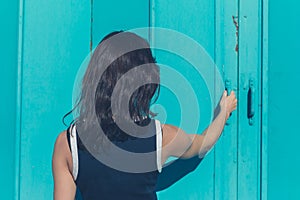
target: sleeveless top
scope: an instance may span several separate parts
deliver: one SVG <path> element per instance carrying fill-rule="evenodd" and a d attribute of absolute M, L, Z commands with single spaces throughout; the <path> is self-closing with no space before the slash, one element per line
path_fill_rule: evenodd
<path fill-rule="evenodd" d="M 123 142 L 118 142 L 118 146 L 123 149 L 133 152 L 141 153 L 154 152 L 152 157 L 150 157 L 150 161 L 157 167 L 151 171 L 135 173 L 120 171 L 106 165 L 98 160 L 85 148 L 83 143 L 78 135 L 76 128 L 76 125 L 72 125 L 68 128 L 67 135 L 68 143 L 72 154 L 73 168 L 72 174 L 76 185 L 77 186 L 76 199 L 91 200 L 96 200 L 100 199 L 109 200 L 116 200 L 120 199 L 125 200 L 153 200 L 157 199 L 155 190 L 159 172 L 160 174 L 162 168 L 161 163 L 162 135 L 160 121 L 151 119 L 149 131 L 156 134 L 147 138 L 141 138 L 129 139 Z"/>

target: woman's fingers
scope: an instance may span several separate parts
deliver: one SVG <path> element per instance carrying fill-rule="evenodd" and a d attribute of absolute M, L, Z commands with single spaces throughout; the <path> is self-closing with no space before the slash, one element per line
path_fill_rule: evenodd
<path fill-rule="evenodd" d="M 236 97 L 234 90 L 233 92 L 232 90 L 229 97 L 232 99 L 235 99 Z"/>
<path fill-rule="evenodd" d="M 224 90 L 223 95 L 223 96 L 227 96 L 227 90 Z"/>
<path fill-rule="evenodd" d="M 230 110 L 231 113 L 232 111 L 236 110 L 237 105 L 237 101 L 236 96 L 234 91 L 231 91 L 230 94 L 227 99 L 227 105 Z"/>
<path fill-rule="evenodd" d="M 234 91 L 231 91 L 229 96 L 228 97 L 228 93 L 225 89 L 222 96 L 222 97 L 219 104 L 222 110 L 223 109 L 224 109 L 228 115 L 235 110 L 236 110 L 237 106 L 237 101 L 236 96 Z"/>

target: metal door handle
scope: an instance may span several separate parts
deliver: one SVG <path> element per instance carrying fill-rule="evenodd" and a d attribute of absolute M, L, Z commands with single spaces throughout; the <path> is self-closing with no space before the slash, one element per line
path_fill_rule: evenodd
<path fill-rule="evenodd" d="M 249 125 L 251 125 L 251 127 L 254 123 L 255 107 L 255 93 L 254 80 L 252 79 L 250 79 L 249 82 L 248 98 L 247 111 L 247 116 L 249 120 Z"/>

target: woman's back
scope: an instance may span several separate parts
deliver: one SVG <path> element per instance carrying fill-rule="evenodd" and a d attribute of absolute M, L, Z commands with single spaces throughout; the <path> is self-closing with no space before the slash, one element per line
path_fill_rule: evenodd
<path fill-rule="evenodd" d="M 155 190 L 158 174 L 161 169 L 161 157 L 157 149 L 161 149 L 161 132 L 160 123 L 155 120 L 151 120 L 148 129 L 150 137 L 142 138 L 131 137 L 125 141 L 113 141 L 113 145 L 117 145 L 107 149 L 102 153 L 109 157 L 114 148 L 120 148 L 126 151 L 136 153 L 145 153 L 156 152 L 153 154 L 148 154 L 147 163 L 139 163 L 138 159 L 135 163 L 131 162 L 130 164 L 139 165 L 152 165 L 154 171 L 142 172 L 138 173 L 121 171 L 120 169 L 115 169 L 102 162 L 97 159 L 86 149 L 77 132 L 75 126 L 70 126 L 67 132 L 67 137 L 69 146 L 72 156 L 73 166 L 73 170 L 72 174 L 75 181 L 76 185 L 80 192 L 83 199 L 90 199 L 88 200 L 99 199 L 100 195 L 102 199 L 128 199 L 132 200 L 137 199 L 143 199 L 148 200 L 157 199 Z M 120 163 L 120 165 L 124 165 L 124 162 Z M 134 166 L 132 166 L 132 171 L 134 171 Z"/>

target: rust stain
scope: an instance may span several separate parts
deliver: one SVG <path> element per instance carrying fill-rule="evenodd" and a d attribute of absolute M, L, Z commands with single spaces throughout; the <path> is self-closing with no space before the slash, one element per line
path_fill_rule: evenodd
<path fill-rule="evenodd" d="M 232 16 L 233 22 L 236 28 L 236 38 L 237 38 L 235 50 L 237 53 L 239 50 L 239 43 L 238 45 L 239 37 L 239 27 L 238 20 L 238 16 Z"/>
<path fill-rule="evenodd" d="M 90 43 L 90 52 L 92 52 L 93 48 L 92 50 L 93 46 L 93 43 L 91 38 Z"/>
<path fill-rule="evenodd" d="M 93 0 L 90 0 L 91 7 L 89 8 L 91 8 L 90 13 L 90 52 L 92 52 L 93 48 L 93 26 L 94 24 L 93 25 L 94 18 L 93 20 L 94 15 L 93 11 L 94 7 Z"/>

